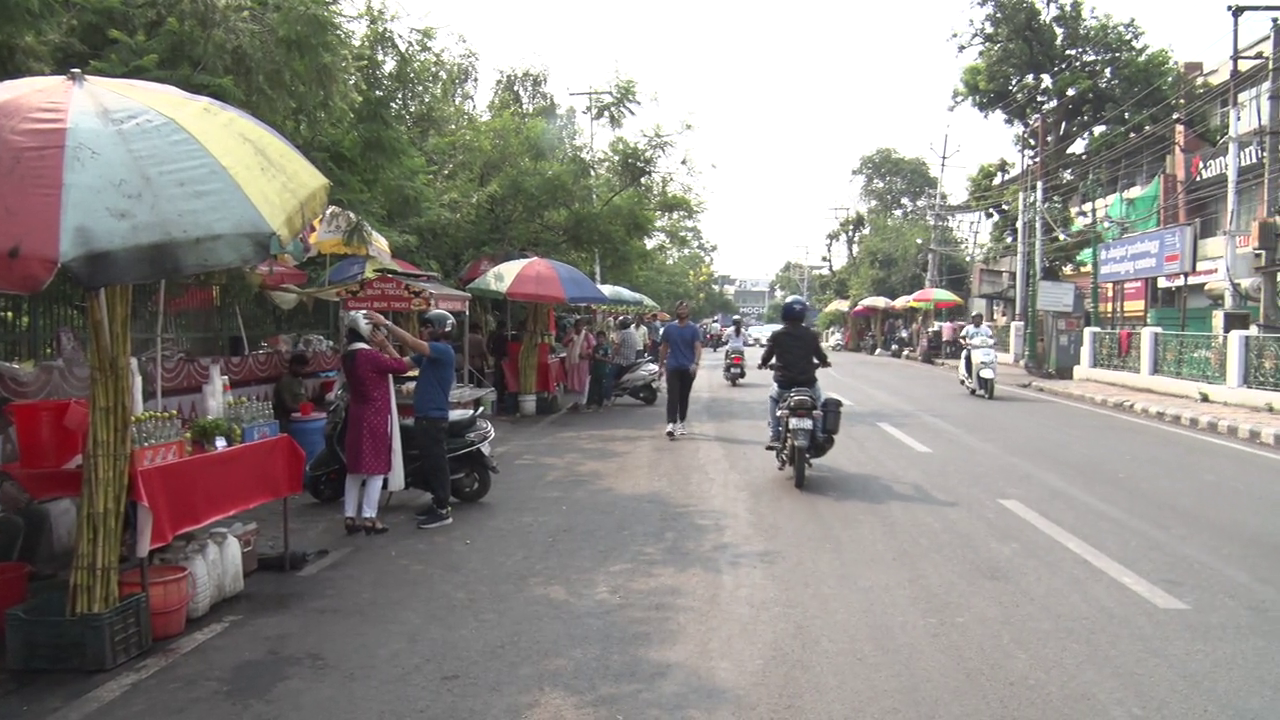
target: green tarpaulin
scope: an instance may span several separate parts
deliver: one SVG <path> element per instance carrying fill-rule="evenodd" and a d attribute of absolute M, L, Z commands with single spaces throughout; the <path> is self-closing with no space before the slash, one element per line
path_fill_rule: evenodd
<path fill-rule="evenodd" d="M 1161 226 L 1159 209 L 1161 194 L 1161 177 L 1157 176 L 1143 191 L 1130 199 L 1118 194 L 1107 209 L 1105 217 L 1113 222 L 1103 224 L 1101 241 L 1106 243 L 1128 235 L 1157 229 Z M 1079 266 L 1092 266 L 1092 248 L 1086 248 L 1076 256 L 1075 261 Z"/>

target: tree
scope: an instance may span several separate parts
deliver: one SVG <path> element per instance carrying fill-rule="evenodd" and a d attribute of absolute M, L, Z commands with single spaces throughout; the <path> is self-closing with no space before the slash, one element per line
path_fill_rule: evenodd
<path fill-rule="evenodd" d="M 937 190 L 938 180 L 932 173 L 926 161 L 918 157 L 906 157 L 893 148 L 879 148 L 861 158 L 852 172 L 853 178 L 860 183 L 860 198 L 870 211 L 894 217 L 926 217 Z"/>
<path fill-rule="evenodd" d="M 952 101 L 970 105 L 988 117 L 997 114 L 1013 129 L 1019 146 L 1034 150 L 1033 124 L 1043 120 L 1045 142 L 1039 153 L 1046 172 L 1046 194 L 1053 206 L 1045 209 L 1056 226 L 1069 227 L 1068 206 L 1088 180 L 1091 171 L 1103 169 L 1095 159 L 1130 139 L 1148 137 L 1157 127 L 1167 127 L 1183 101 L 1185 81 L 1167 50 L 1150 48 L 1137 24 L 1094 12 L 1080 0 L 976 0 L 982 16 L 956 37 L 959 53 L 973 53 L 973 61 L 963 69 Z M 970 189 L 975 206 L 1003 218 L 1011 212 L 1008 192 L 995 189 L 994 178 L 1008 172 L 1007 161 L 981 169 Z M 1058 245 L 1051 261 L 1059 264 L 1074 256 L 1077 248 Z M 1003 243 L 1008 227 L 998 225 L 992 239 Z"/>

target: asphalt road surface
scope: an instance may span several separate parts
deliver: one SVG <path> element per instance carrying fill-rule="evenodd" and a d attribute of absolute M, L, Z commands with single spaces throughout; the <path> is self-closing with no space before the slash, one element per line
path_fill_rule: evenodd
<path fill-rule="evenodd" d="M 50 715 L 57 703 L 31 701 L 24 709 L 0 707 L 3 718 L 245 720 L 461 718 L 470 719 L 807 718 L 1078 720 L 1280 718 L 1280 455 L 1015 389 L 1027 377 L 1008 370 L 994 402 L 967 396 L 950 372 L 903 361 L 841 353 L 821 376 L 823 388 L 849 402 L 835 450 L 816 464 L 802 493 L 764 451 L 766 375 L 753 371 L 741 387 L 728 387 L 711 352 L 695 385 L 688 436 L 671 442 L 663 436 L 663 410 L 625 401 L 609 411 L 499 427 L 502 473 L 489 500 L 458 509 L 454 526 L 432 532 L 412 529 L 404 500 L 386 518 L 395 530 L 383 538 L 342 538 L 335 511 L 331 547 L 352 550 L 309 577 L 254 577 L 246 594 L 214 614 L 236 617 L 195 648 Z"/>

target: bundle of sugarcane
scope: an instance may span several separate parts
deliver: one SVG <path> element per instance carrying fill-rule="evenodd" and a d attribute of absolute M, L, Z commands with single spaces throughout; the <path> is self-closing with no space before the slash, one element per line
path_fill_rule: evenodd
<path fill-rule="evenodd" d="M 88 293 L 90 352 L 90 429 L 84 456 L 84 475 L 76 544 L 67 609 L 68 617 L 109 611 L 119 604 L 118 580 L 125 508 L 128 494 L 132 395 L 130 364 L 132 286 L 114 286 Z"/>
<path fill-rule="evenodd" d="M 543 335 L 548 331 L 548 317 L 550 313 L 550 307 L 543 305 L 533 305 L 530 309 L 519 355 L 519 394 L 530 395 L 536 393 L 539 350 Z"/>

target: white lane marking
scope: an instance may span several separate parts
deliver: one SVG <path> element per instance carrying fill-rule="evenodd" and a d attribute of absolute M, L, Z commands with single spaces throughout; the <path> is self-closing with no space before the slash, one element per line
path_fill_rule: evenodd
<path fill-rule="evenodd" d="M 145 660 L 134 669 L 107 682 L 47 718 L 47 720 L 83 720 L 139 683 L 223 631 L 241 616 L 228 616 L 176 641 L 158 653 Z"/>
<path fill-rule="evenodd" d="M 1016 500 L 1002 499 L 998 502 L 1097 568 L 1161 609 L 1186 610 L 1190 607 L 1139 576 L 1099 551 Z"/>
<path fill-rule="evenodd" d="M 932 450 L 904 433 L 900 430 L 887 423 L 881 422 L 875 423 L 885 431 L 916 451 L 924 453 L 931 453 Z"/>
<path fill-rule="evenodd" d="M 824 396 L 831 397 L 841 402 L 844 407 L 850 407 L 854 404 L 839 394 L 833 392 L 829 392 L 823 391 Z"/>
<path fill-rule="evenodd" d="M 296 573 L 299 576 L 310 576 L 315 574 L 336 562 L 343 557 L 351 552 L 353 548 L 345 547 L 331 552 L 326 556 L 304 567 Z"/>
<path fill-rule="evenodd" d="M 1089 405 L 1058 397 L 1046 392 L 1025 390 L 1005 387 L 1003 392 L 1013 392 L 1042 399 L 1123 420 L 1136 423 L 1231 448 L 1274 460 L 1280 460 L 1280 455 L 1273 451 L 1254 447 L 1235 442 L 1214 437 L 1206 431 L 1196 431 L 1186 430 L 1165 422 L 1132 415 L 1114 409 Z"/>

